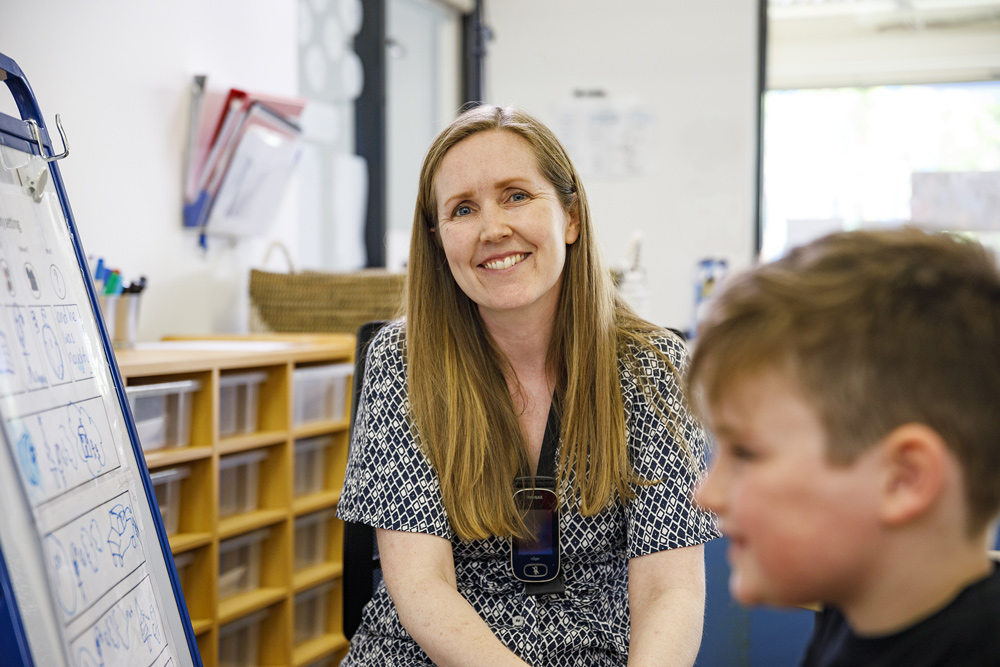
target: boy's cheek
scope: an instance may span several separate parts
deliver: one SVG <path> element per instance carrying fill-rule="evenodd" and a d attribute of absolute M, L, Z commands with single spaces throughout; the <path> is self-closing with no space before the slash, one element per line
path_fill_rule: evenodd
<path fill-rule="evenodd" d="M 777 549 L 763 554 L 753 553 L 744 547 L 737 549 L 730 559 L 731 572 L 729 582 L 730 595 L 741 604 L 750 606 L 765 604 L 780 605 L 795 604 L 810 600 L 814 597 L 810 590 L 813 586 L 811 575 L 810 559 L 808 554 L 798 554 L 794 546 L 787 543 L 783 546 L 794 548 Z"/>

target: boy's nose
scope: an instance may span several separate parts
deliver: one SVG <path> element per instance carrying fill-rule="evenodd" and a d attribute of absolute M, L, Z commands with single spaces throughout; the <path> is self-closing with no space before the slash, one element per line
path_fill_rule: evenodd
<path fill-rule="evenodd" d="M 694 494 L 694 500 L 700 506 L 717 514 L 721 513 L 724 508 L 724 486 L 721 479 L 722 474 L 716 461 L 709 465 L 708 471 L 705 477 L 696 488 Z"/>

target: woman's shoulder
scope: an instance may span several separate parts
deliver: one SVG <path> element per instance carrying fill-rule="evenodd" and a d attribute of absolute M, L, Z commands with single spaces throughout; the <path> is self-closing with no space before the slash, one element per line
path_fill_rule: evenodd
<path fill-rule="evenodd" d="M 405 372 L 405 320 L 400 319 L 388 322 L 373 335 L 366 352 L 366 367 L 373 369 L 394 369 L 400 372 Z"/>
<path fill-rule="evenodd" d="M 671 365 L 676 372 L 682 374 L 686 368 L 688 357 L 688 351 L 685 341 L 676 333 L 667 329 L 653 329 L 646 331 L 631 331 L 625 337 L 626 342 L 625 347 L 626 353 L 631 359 L 626 361 L 635 361 L 649 374 L 654 374 L 658 371 L 670 369 Z"/>

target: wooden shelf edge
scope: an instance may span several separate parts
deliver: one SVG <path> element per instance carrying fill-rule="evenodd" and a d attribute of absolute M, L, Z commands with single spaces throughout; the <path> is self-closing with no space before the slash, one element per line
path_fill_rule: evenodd
<path fill-rule="evenodd" d="M 323 583 L 342 578 L 343 574 L 343 566 L 341 562 L 335 562 L 331 561 L 307 568 L 293 574 L 293 590 L 297 593 Z"/>
<path fill-rule="evenodd" d="M 187 533 L 179 533 L 169 537 L 172 554 L 182 553 L 211 543 L 213 535 L 209 532 L 189 532 Z"/>
<path fill-rule="evenodd" d="M 276 524 L 288 519 L 287 509 L 263 509 L 255 512 L 227 517 L 219 521 L 219 539 L 224 539 L 245 533 L 256 529 Z"/>
<path fill-rule="evenodd" d="M 284 443 L 288 438 L 288 432 L 284 430 L 269 430 L 220 438 L 218 449 L 220 454 L 234 453 Z"/>
<path fill-rule="evenodd" d="M 293 667 L 301 667 L 348 647 L 349 643 L 341 632 L 332 632 L 308 641 L 294 648 L 293 653 Z"/>
<path fill-rule="evenodd" d="M 293 436 L 296 438 L 302 438 L 347 431 L 349 427 L 349 418 L 345 417 L 339 420 L 331 421 L 313 422 L 297 426 L 293 426 Z"/>
<path fill-rule="evenodd" d="M 192 619 L 191 622 L 194 633 L 197 636 L 205 633 L 212 628 L 213 623 L 211 619 Z"/>
<path fill-rule="evenodd" d="M 293 513 L 297 516 L 310 513 L 316 511 L 336 507 L 339 502 L 340 494 L 340 490 L 329 490 L 293 499 Z"/>
<path fill-rule="evenodd" d="M 195 446 L 193 447 L 171 448 L 160 449 L 149 452 L 144 452 L 144 457 L 146 462 L 147 468 L 151 469 L 176 464 L 211 458 L 212 452 L 212 447 L 208 446 Z"/>
<path fill-rule="evenodd" d="M 287 596 L 287 588 L 263 588 L 237 595 L 218 602 L 218 625 L 223 625 L 248 614 L 281 601 Z"/>

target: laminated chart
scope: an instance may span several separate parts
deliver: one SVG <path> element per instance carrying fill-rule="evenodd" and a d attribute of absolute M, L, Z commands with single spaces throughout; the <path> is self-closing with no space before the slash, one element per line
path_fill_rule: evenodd
<path fill-rule="evenodd" d="M 143 458 L 133 442 L 134 431 L 107 338 L 100 327 L 100 312 L 56 162 L 68 154 L 53 155 L 35 101 L 17 65 L 0 53 L 0 77 L 11 90 L 24 121 L 0 113 L 0 432 L 0 579 L 5 594 L 0 597 L 0 617 L 9 616 L 17 642 L 0 645 L 0 664 L 73 665 L 83 667 L 155 667 L 201 665 L 187 612 L 180 598 L 168 541 L 159 533 L 159 513 L 152 505 Z"/>

